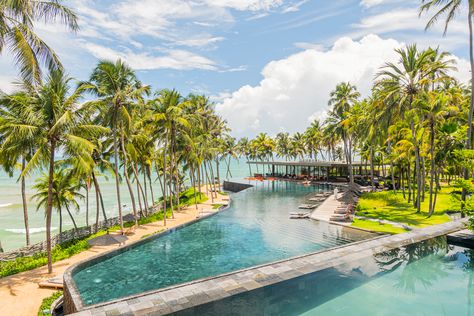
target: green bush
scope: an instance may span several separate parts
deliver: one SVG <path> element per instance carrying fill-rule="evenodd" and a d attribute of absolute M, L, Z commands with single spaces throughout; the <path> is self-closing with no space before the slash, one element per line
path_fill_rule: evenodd
<path fill-rule="evenodd" d="M 63 292 L 61 291 L 57 291 L 50 296 L 46 298 L 44 298 L 38 312 L 38 316 L 44 316 L 51 315 L 50 312 L 50 308 L 53 302 L 61 296 Z"/>

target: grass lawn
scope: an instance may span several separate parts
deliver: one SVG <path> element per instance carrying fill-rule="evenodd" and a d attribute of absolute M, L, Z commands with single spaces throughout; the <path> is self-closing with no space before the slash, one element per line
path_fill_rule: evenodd
<path fill-rule="evenodd" d="M 387 220 L 404 224 L 414 227 L 423 227 L 431 225 L 440 224 L 451 220 L 445 211 L 454 211 L 460 209 L 460 203 L 452 197 L 451 192 L 455 189 L 448 186 L 443 186 L 438 195 L 434 214 L 428 218 L 429 194 L 425 193 L 425 199 L 421 204 L 421 212 L 417 213 L 413 205 L 405 200 L 401 192 L 395 194 L 391 191 L 368 193 L 364 194 L 360 199 L 356 209 L 356 215 L 372 218 Z M 387 224 L 381 225 L 379 223 L 363 220 L 357 220 L 352 224 L 354 226 L 382 232 L 387 232 Z M 394 234 L 405 230 L 394 227 L 390 229 Z"/>
<path fill-rule="evenodd" d="M 354 219 L 352 226 L 365 229 L 372 231 L 382 232 L 385 233 L 394 234 L 403 233 L 407 231 L 402 228 L 393 226 L 394 225 L 386 224 L 381 224 L 377 222 L 370 221 L 368 220 Z"/>

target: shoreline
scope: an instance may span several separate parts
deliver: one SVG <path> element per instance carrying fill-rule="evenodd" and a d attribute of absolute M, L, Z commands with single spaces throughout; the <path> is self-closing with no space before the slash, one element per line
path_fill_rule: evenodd
<path fill-rule="evenodd" d="M 120 248 L 116 245 L 110 246 L 94 246 L 85 251 L 64 260 L 58 261 L 53 264 L 53 274 L 47 274 L 47 265 L 0 279 L 0 295 L 2 298 L 2 304 L 0 307 L 0 315 L 36 315 L 43 299 L 49 296 L 57 290 L 39 288 L 38 283 L 63 273 L 69 267 L 81 261 L 113 249 Z M 166 229 L 163 225 L 163 221 L 160 221 L 142 225 L 137 228 L 134 234 L 128 237 L 125 245 L 141 239 L 145 236 L 167 229 L 171 229 L 175 227 L 192 221 L 200 217 L 205 213 L 213 213 L 219 210 L 214 208 L 214 204 L 227 204 L 229 197 L 218 193 L 214 201 L 208 196 L 210 192 L 207 192 L 204 187 L 203 192 L 210 198 L 205 202 L 198 205 L 198 209 L 193 205 L 179 211 L 175 211 L 175 219 L 168 218 Z"/>

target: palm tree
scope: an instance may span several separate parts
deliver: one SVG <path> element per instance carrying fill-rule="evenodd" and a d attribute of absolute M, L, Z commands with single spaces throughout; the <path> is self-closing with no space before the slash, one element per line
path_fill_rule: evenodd
<path fill-rule="evenodd" d="M 177 90 L 169 90 L 165 89 L 158 92 L 155 99 L 151 101 L 151 105 L 153 113 L 153 121 L 161 126 L 157 129 L 163 133 L 163 142 L 165 150 L 163 152 L 164 169 L 167 170 L 167 162 L 166 158 L 169 153 L 170 161 L 170 198 L 171 196 L 171 184 L 174 180 L 176 185 L 178 185 L 178 167 L 176 164 L 176 141 L 178 134 L 184 128 L 188 128 L 190 125 L 186 117 L 184 100 Z M 175 192 L 178 205 L 179 205 L 179 191 Z M 171 205 L 172 218 L 174 218 L 173 206 Z M 171 198 L 171 203 L 173 203 L 173 198 Z"/>
<path fill-rule="evenodd" d="M 391 63 L 386 63 L 378 74 L 379 81 L 376 83 L 383 89 L 384 100 L 397 100 L 397 103 L 389 103 L 395 105 L 402 118 L 408 117 L 414 145 L 415 157 L 415 168 L 417 187 L 417 195 L 414 204 L 417 209 L 420 213 L 422 180 L 421 167 L 420 137 L 415 124 L 417 120 L 418 110 L 416 107 L 418 97 L 421 92 L 432 87 L 433 83 L 440 82 L 446 78 L 447 71 L 453 69 L 452 65 L 453 61 L 445 59 L 446 55 L 445 53 L 442 58 L 435 57 L 439 53 L 435 50 L 429 49 L 419 52 L 416 45 L 411 45 L 404 49 L 397 49 L 396 51 L 399 56 L 399 60 L 397 64 Z"/>
<path fill-rule="evenodd" d="M 0 2 L 0 53 L 6 48 L 10 49 L 14 56 L 15 63 L 19 65 L 22 78 L 31 83 L 39 84 L 42 76 L 41 64 L 45 65 L 51 70 L 56 70 L 62 68 L 61 64 L 58 57 L 54 52 L 34 31 L 35 23 L 41 22 L 50 23 L 60 22 L 66 25 L 68 29 L 74 31 L 78 30 L 77 16 L 72 10 L 67 7 L 62 5 L 59 0 L 42 1 L 36 0 L 10 1 L 5 0 Z"/>
<path fill-rule="evenodd" d="M 54 170 L 52 183 L 52 207 L 58 211 L 60 221 L 59 227 L 60 239 L 61 237 L 63 220 L 62 219 L 62 210 L 65 208 L 76 230 L 77 230 L 77 224 L 71 212 L 71 208 L 77 211 L 79 210 L 79 205 L 77 201 L 80 199 L 84 199 L 84 195 L 80 194 L 81 185 L 79 180 L 71 170 L 59 168 Z M 43 174 L 40 178 L 36 179 L 34 187 L 37 191 L 37 193 L 31 197 L 37 201 L 37 211 L 47 205 L 49 196 L 49 174 Z"/>
<path fill-rule="evenodd" d="M 123 234 L 123 225 L 122 206 L 120 192 L 119 157 L 119 143 L 124 134 L 123 127 L 127 127 L 130 123 L 130 115 L 128 109 L 129 104 L 135 100 L 141 99 L 144 94 L 149 92 L 149 86 L 145 86 L 137 79 L 133 70 L 120 60 L 115 62 L 101 60 L 91 74 L 90 81 L 82 84 L 83 88 L 91 92 L 99 98 L 97 101 L 93 101 L 99 108 L 101 112 L 101 125 L 110 127 L 112 132 L 115 180 L 118 208 L 120 228 Z"/>
<path fill-rule="evenodd" d="M 21 191 L 26 240 L 26 245 L 30 245 L 30 239 L 28 217 L 28 210 L 26 196 L 26 189 L 25 178 L 22 174 L 28 160 L 31 159 L 31 155 L 36 145 L 36 129 L 31 123 L 35 121 L 35 117 L 28 111 L 29 104 L 35 100 L 27 93 L 23 92 L 19 92 L 11 95 L 4 94 L 0 96 L 0 158 L 1 164 L 7 173 L 12 177 L 15 169 L 19 168 L 21 172 L 19 178 L 21 185 Z M 27 83 L 23 87 L 28 88 Z"/>
<path fill-rule="evenodd" d="M 349 170 L 349 179 L 350 185 L 354 185 L 354 180 L 352 166 L 352 144 L 353 140 L 348 123 L 348 114 L 351 108 L 357 101 L 360 95 L 355 86 L 347 82 L 344 82 L 337 85 L 335 90 L 330 93 L 330 97 L 329 104 L 332 108 L 329 113 L 326 123 L 328 127 L 328 132 L 337 135 L 342 139 L 344 147 L 344 154 Z"/>
<path fill-rule="evenodd" d="M 445 16 L 446 18 L 444 24 L 444 35 L 446 35 L 449 25 L 461 10 L 464 2 L 467 4 L 469 37 L 469 48 L 471 80 L 470 81 L 471 89 L 470 105 L 468 113 L 466 148 L 468 150 L 472 149 L 473 125 L 474 101 L 474 58 L 473 35 L 473 27 L 472 22 L 474 10 L 474 0 L 468 0 L 464 1 L 460 0 L 421 0 L 422 3 L 420 7 L 420 15 L 424 12 L 430 11 L 433 7 L 441 7 L 431 18 L 426 25 L 426 29 L 428 29 L 434 25 L 441 17 Z M 469 177 L 469 170 L 465 169 L 464 172 L 464 177 L 466 181 Z M 462 198 L 464 202 L 466 198 L 466 191 L 462 190 Z"/>
<path fill-rule="evenodd" d="M 51 237 L 51 225 L 53 202 L 53 185 L 56 156 L 56 152 L 61 150 L 63 157 L 77 157 L 81 161 L 80 168 L 86 170 L 93 165 L 91 154 L 95 146 L 86 138 L 99 137 L 105 129 L 93 124 L 84 119 L 83 112 L 85 108 L 77 103 L 85 90 L 79 87 L 70 93 L 70 78 L 60 70 L 51 72 L 46 81 L 34 96 L 34 101 L 26 110 L 37 119 L 27 128 L 35 130 L 37 137 L 37 147 L 24 169 L 23 176 L 28 174 L 33 170 L 45 165 L 48 166 L 48 195 L 46 205 L 46 234 L 48 265 L 48 272 L 52 274 Z"/>

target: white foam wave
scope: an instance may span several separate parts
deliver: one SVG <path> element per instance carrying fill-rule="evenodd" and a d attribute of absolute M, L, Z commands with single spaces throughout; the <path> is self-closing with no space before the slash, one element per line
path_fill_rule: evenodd
<path fill-rule="evenodd" d="M 17 234 L 26 234 L 26 230 L 24 228 L 16 229 L 12 228 L 10 229 L 5 229 L 5 231 L 6 231 Z M 40 227 L 36 228 L 29 228 L 30 234 L 41 233 L 39 232 L 44 232 L 46 231 L 46 227 Z M 52 231 L 57 229 L 57 227 L 51 227 L 51 229 Z"/>
<path fill-rule="evenodd" d="M 3 203 L 5 204 L 0 204 L 0 208 L 8 207 L 13 205 L 13 203 Z"/>

